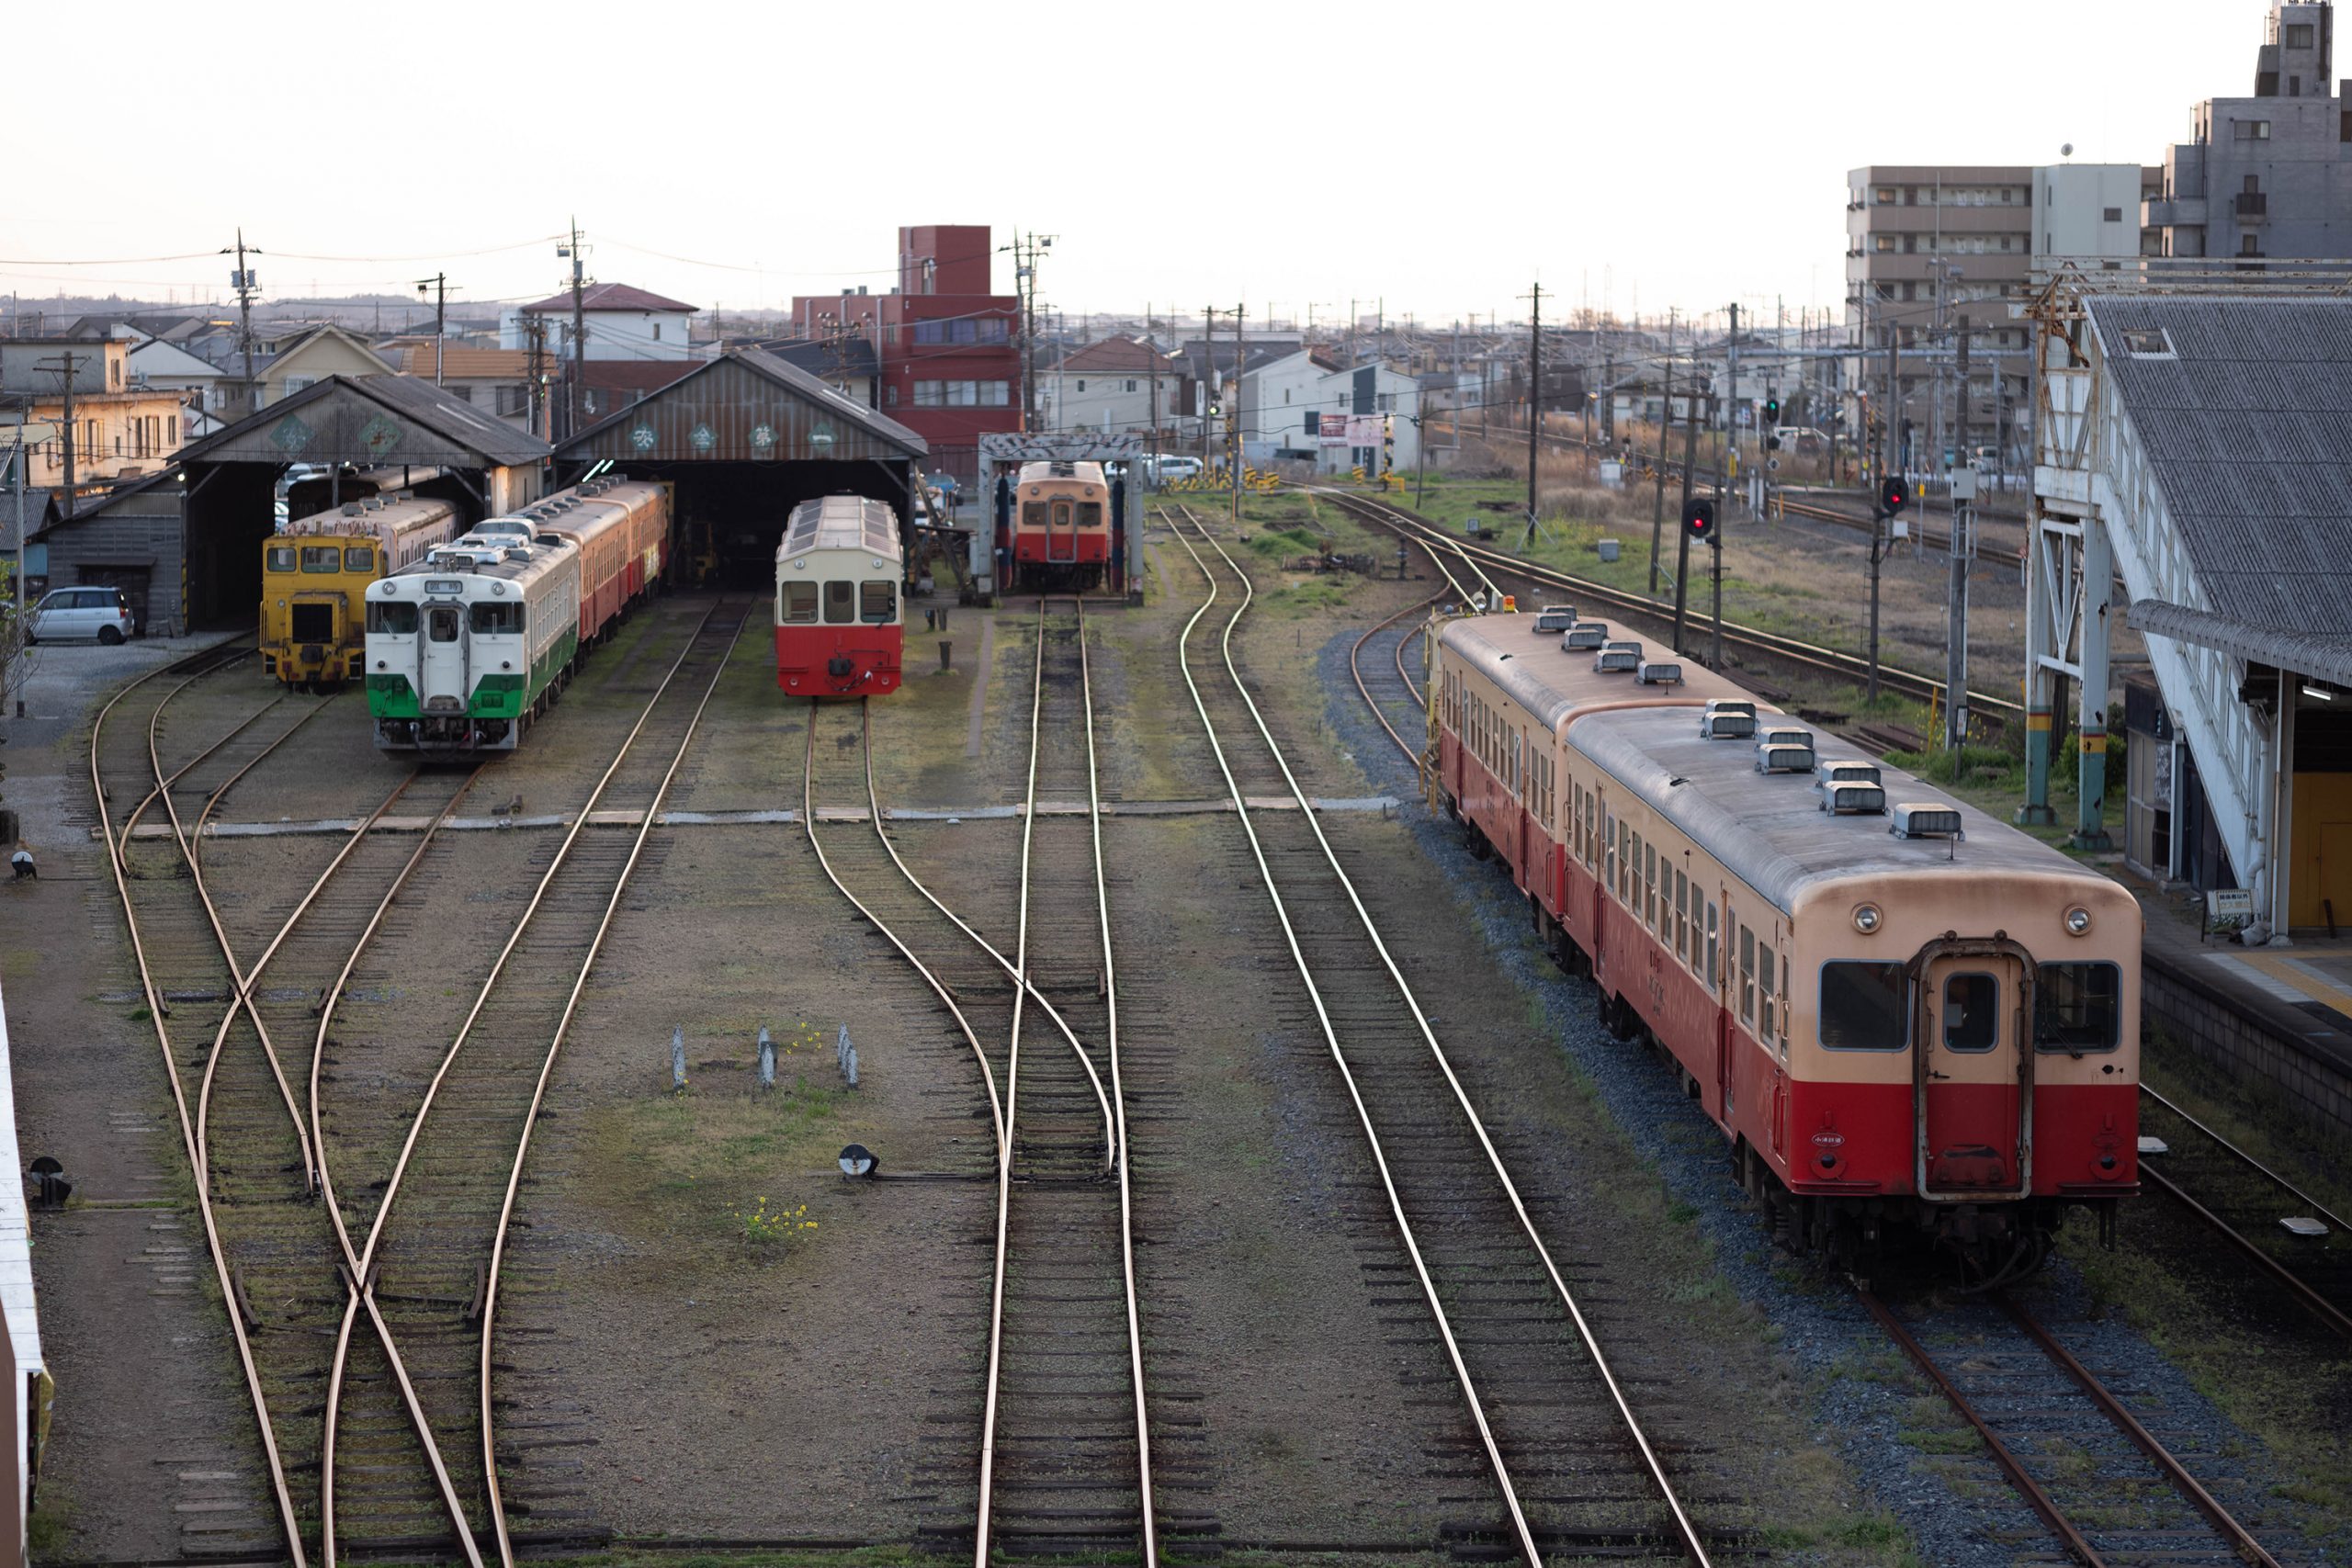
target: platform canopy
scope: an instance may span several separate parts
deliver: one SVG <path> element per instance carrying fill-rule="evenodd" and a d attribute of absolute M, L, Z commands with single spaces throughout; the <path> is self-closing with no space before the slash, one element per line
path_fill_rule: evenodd
<path fill-rule="evenodd" d="M 734 349 L 582 431 L 557 447 L 557 457 L 567 465 L 602 461 L 622 464 L 717 462 L 913 461 L 929 455 L 923 437 L 779 357 L 761 349 Z"/>

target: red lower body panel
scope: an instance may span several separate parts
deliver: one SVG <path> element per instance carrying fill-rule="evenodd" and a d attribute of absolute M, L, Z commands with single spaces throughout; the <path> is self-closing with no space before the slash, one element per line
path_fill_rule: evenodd
<path fill-rule="evenodd" d="M 778 688 L 795 694 L 812 697 L 841 698 L 884 694 L 898 689 L 901 679 L 902 628 L 897 626 L 787 626 L 775 628 Z"/>

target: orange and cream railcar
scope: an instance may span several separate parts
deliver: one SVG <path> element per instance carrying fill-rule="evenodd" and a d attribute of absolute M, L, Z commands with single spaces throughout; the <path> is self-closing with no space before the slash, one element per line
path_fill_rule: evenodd
<path fill-rule="evenodd" d="M 1431 689 L 1441 735 L 1437 784 L 1480 848 L 1504 861 L 1564 965 L 1591 975 L 1611 1034 L 1651 1033 L 1729 1141 L 1735 1171 L 1792 1241 L 1847 1257 L 1911 1235 L 1952 1247 L 1994 1276 L 2036 1265 L 2065 1208 L 2086 1204 L 2107 1220 L 2136 1186 L 2140 908 L 2125 890 L 2012 829 L 1810 729 L 1725 681 L 1645 642 L 1632 661 L 1564 645 L 1521 614 L 1454 620 L 1439 636 Z"/>
<path fill-rule="evenodd" d="M 579 635 L 582 651 L 616 631 L 626 611 L 660 586 L 670 547 L 673 488 L 669 483 L 606 479 L 588 482 L 560 491 L 515 516 L 537 536 L 552 535 L 582 552 Z M 477 525 L 474 533 L 492 536 L 505 518 Z"/>

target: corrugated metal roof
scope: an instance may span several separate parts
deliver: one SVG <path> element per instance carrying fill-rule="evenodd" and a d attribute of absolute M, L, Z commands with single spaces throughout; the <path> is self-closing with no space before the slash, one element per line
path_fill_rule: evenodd
<path fill-rule="evenodd" d="M 2127 624 L 2143 633 L 2218 649 L 2237 658 L 2352 687 L 2352 637 L 2253 627 L 2237 620 L 2158 600 L 2134 601 L 2127 614 Z"/>
<path fill-rule="evenodd" d="M 519 466 L 542 461 L 550 450 L 544 442 L 429 381 L 399 375 L 354 378 L 335 374 L 277 401 L 177 452 L 175 462 L 185 466 L 205 461 L 345 462 L 366 467 L 391 463 L 470 468 Z"/>
<path fill-rule="evenodd" d="M 2302 627 L 2352 624 L 2352 300 L 2336 298 L 2140 298 L 2094 296 L 2086 304 L 2112 380 L 2139 434 L 2199 587 L 2219 617 L 2290 636 Z M 2132 353 L 2126 333 L 2164 332 L 2171 355 Z"/>
<path fill-rule="evenodd" d="M 890 460 L 926 457 L 930 448 L 922 436 L 773 355 L 755 349 L 736 349 L 587 429 L 557 448 L 564 459 L 610 459 L 617 462 L 690 461 Z"/>

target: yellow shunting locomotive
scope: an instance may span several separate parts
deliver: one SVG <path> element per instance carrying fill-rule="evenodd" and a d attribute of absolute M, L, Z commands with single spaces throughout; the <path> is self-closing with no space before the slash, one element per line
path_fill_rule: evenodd
<path fill-rule="evenodd" d="M 265 542 L 260 634 L 266 672 L 290 686 L 329 685 L 361 677 L 364 667 L 365 594 L 368 585 L 464 532 L 465 518 L 456 504 L 397 491 L 291 521 Z"/>

